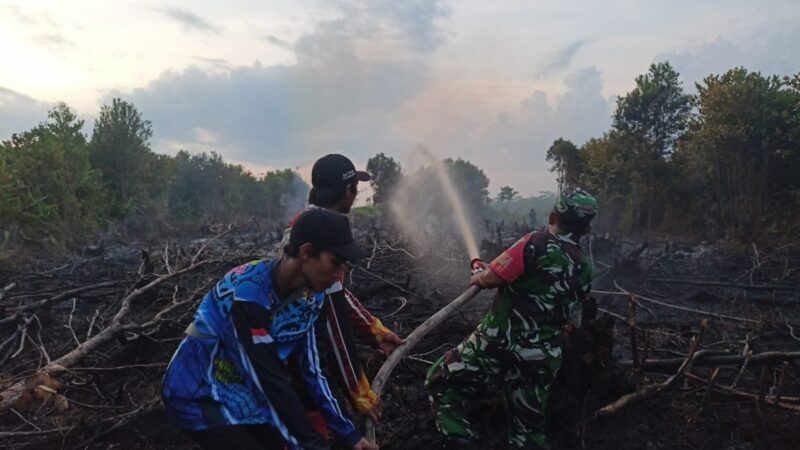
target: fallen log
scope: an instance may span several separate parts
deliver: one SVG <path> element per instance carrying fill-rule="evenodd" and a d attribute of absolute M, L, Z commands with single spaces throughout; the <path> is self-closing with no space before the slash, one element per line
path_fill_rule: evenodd
<path fill-rule="evenodd" d="M 750 365 L 754 364 L 771 362 L 777 360 L 793 360 L 800 359 L 800 352 L 786 352 L 772 351 L 749 355 L 732 355 L 728 356 L 715 354 L 711 352 L 699 351 L 696 354 L 692 363 L 696 367 L 700 367 L 722 365 L 736 365 L 741 364 L 747 359 Z M 638 362 L 641 369 L 645 370 L 672 369 L 680 366 L 685 358 L 670 358 L 666 359 L 649 359 Z M 618 363 L 620 366 L 629 367 L 634 365 L 634 361 L 630 360 L 623 360 Z"/>
<path fill-rule="evenodd" d="M 477 286 L 472 286 L 459 296 L 426 320 L 410 334 L 406 338 L 406 343 L 394 350 L 381 367 L 375 377 L 372 383 L 372 389 L 379 397 L 382 392 L 384 386 L 389 377 L 397 365 L 409 352 L 412 348 L 424 338 L 427 334 L 438 326 L 447 318 L 476 296 L 481 291 Z M 371 419 L 367 418 L 365 427 L 367 439 L 375 443 L 375 430 L 374 425 Z"/>

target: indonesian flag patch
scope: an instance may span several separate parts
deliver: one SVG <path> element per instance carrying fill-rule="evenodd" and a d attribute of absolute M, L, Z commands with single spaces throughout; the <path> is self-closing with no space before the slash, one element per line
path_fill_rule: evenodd
<path fill-rule="evenodd" d="M 272 343 L 274 340 L 270 335 L 268 331 L 264 328 L 253 328 L 250 330 L 254 345 L 255 344 L 265 344 Z"/>

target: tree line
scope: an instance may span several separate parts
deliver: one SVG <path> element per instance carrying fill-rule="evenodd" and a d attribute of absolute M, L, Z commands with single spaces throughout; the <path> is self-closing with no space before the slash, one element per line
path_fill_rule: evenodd
<path fill-rule="evenodd" d="M 717 238 L 755 240 L 789 236 L 800 231 L 800 73 L 790 77 L 767 76 L 741 68 L 734 68 L 722 74 L 713 74 L 696 84 L 696 93 L 690 94 L 684 90 L 677 72 L 666 62 L 651 64 L 647 73 L 636 78 L 636 88 L 617 99 L 611 127 L 602 137 L 591 139 L 579 147 L 564 138 L 555 141 L 546 153 L 561 186 L 580 185 L 601 197 L 602 205 L 598 222 L 603 226 L 624 232 L 651 231 Z"/>
<path fill-rule="evenodd" d="M 547 151 L 546 158 L 558 178 L 559 188 L 579 184 L 599 197 L 602 207 L 595 228 L 624 232 L 649 231 L 717 238 L 755 239 L 755 235 L 788 236 L 800 230 L 800 73 L 791 77 L 766 76 L 739 67 L 696 83 L 696 92 L 687 94 L 669 62 L 652 64 L 647 72 L 636 78 L 636 88 L 617 99 L 610 130 L 578 146 L 559 137 Z M 226 163 L 217 152 L 193 154 L 181 150 L 174 156 L 155 153 L 150 149 L 151 123 L 130 103 L 117 98 L 102 107 L 89 138 L 83 133 L 84 123 L 63 102 L 56 105 L 43 123 L 0 144 L 0 250 L 10 241 L 41 243 L 63 249 L 90 234 L 116 228 L 147 234 L 182 224 L 256 217 L 279 221 L 303 206 L 309 188 L 291 168 L 256 176 L 239 165 Z M 552 204 L 552 192 L 533 198 L 520 198 L 516 189 L 503 185 L 494 199 L 490 197 L 488 176 L 473 163 L 459 158 L 441 162 L 470 215 L 474 218 L 496 216 L 540 226 L 546 218 L 545 204 Z M 428 205 L 432 216 L 450 214 L 433 169 L 428 167 L 408 175 L 394 159 L 380 152 L 367 162 L 374 194 L 369 201 L 378 209 L 386 205 L 396 188 L 414 186 Z"/>
<path fill-rule="evenodd" d="M 84 121 L 78 118 L 66 104 L 58 103 L 48 114 L 47 120 L 30 130 L 16 134 L 0 144 L 0 250 L 10 242 L 43 244 L 52 249 L 64 249 L 93 233 L 115 229 L 122 234 L 147 234 L 190 223 L 252 217 L 279 220 L 290 210 L 301 209 L 309 189 L 296 172 L 290 169 L 272 171 L 257 177 L 239 165 L 227 163 L 216 152 L 193 154 L 181 150 L 174 156 L 155 153 L 150 149 L 151 125 L 131 103 L 115 98 L 111 104 L 103 106 L 95 122 L 90 138 L 83 133 Z"/>
<path fill-rule="evenodd" d="M 600 198 L 601 208 L 594 227 L 603 231 L 648 234 L 652 232 L 705 238 L 753 241 L 790 238 L 800 231 L 800 73 L 791 77 L 767 76 L 741 68 L 710 75 L 695 85 L 696 93 L 685 92 L 675 69 L 667 61 L 650 65 L 648 72 L 637 77 L 635 89 L 617 98 L 610 130 L 578 146 L 564 138 L 557 139 L 547 151 L 546 158 L 558 178 L 559 190 L 571 186 L 582 186 Z M 522 199 L 511 186 L 502 186 L 493 202 L 488 193 L 489 181 L 481 169 L 467 161 L 447 159 L 443 163 L 465 205 L 474 216 L 517 219 L 526 215 L 529 226 L 539 226 L 546 220 L 547 210 L 539 205 L 552 202 L 552 193 L 544 193 L 536 198 Z M 411 186 L 422 187 L 422 197 L 430 204 L 440 186 L 429 181 L 434 175 L 423 170 L 413 174 L 403 174 L 398 162 L 380 153 L 368 161 L 368 170 L 373 174 L 374 202 L 380 206 L 403 178 L 412 178 Z M 440 201 L 429 208 L 432 216 L 449 211 Z M 528 214 L 519 214 L 523 204 Z"/>

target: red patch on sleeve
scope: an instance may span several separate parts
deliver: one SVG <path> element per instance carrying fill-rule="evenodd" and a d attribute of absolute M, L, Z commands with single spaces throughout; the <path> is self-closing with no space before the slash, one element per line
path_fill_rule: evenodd
<path fill-rule="evenodd" d="M 528 243 L 531 237 L 531 233 L 524 236 L 513 245 L 502 253 L 489 264 L 490 269 L 498 275 L 499 277 L 508 282 L 512 282 L 524 273 L 524 249 Z"/>

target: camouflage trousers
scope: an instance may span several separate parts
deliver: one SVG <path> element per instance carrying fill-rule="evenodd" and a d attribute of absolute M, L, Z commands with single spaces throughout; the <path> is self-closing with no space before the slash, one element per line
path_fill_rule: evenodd
<path fill-rule="evenodd" d="M 428 372 L 425 384 L 433 407 L 437 428 L 446 436 L 466 439 L 472 441 L 477 438 L 467 418 L 467 406 L 480 395 L 497 390 L 502 391 L 509 427 L 509 443 L 511 448 L 548 448 L 545 432 L 549 389 L 561 364 L 561 348 L 555 344 L 561 334 L 549 326 L 533 330 L 528 327 L 515 327 L 506 321 L 498 327 L 497 318 L 490 314 L 464 342 L 437 360 Z"/>

